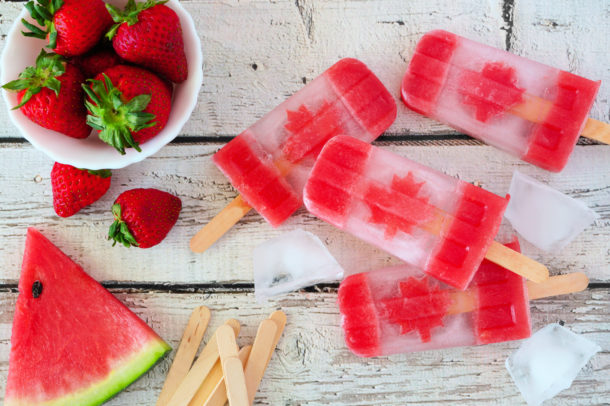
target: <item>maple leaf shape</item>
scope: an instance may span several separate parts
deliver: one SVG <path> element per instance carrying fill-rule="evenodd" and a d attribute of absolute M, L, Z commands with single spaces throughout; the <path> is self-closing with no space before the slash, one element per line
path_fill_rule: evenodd
<path fill-rule="evenodd" d="M 395 191 L 403 194 L 413 198 L 417 198 L 420 200 L 427 202 L 428 200 L 428 196 L 422 195 L 420 197 L 420 192 L 422 187 L 425 183 L 425 181 L 417 182 L 412 172 L 408 172 L 404 178 L 401 178 L 396 175 L 393 176 L 391 187 Z"/>
<path fill-rule="evenodd" d="M 428 342 L 432 339 L 431 330 L 436 327 L 443 326 L 443 319 L 451 303 L 451 299 L 447 290 L 442 290 L 438 284 L 434 282 L 430 283 L 431 279 L 426 277 L 419 279 L 414 277 L 410 277 L 406 280 L 399 283 L 400 296 L 382 301 L 384 306 L 388 320 L 393 323 L 400 324 L 400 334 L 406 334 L 412 331 L 417 331 L 422 342 Z"/>
<path fill-rule="evenodd" d="M 478 121 L 486 122 L 492 117 L 502 114 L 518 104 L 522 102 L 524 90 L 516 86 L 517 77 L 515 68 L 505 65 L 501 62 L 491 62 L 485 64 L 481 72 L 466 71 L 462 76 L 459 91 L 462 95 L 463 103 L 474 107 L 475 116 Z"/>
<path fill-rule="evenodd" d="M 341 113 L 333 104 L 326 102 L 322 102 L 316 111 L 309 110 L 305 105 L 301 105 L 297 110 L 286 110 L 287 120 L 283 127 L 288 134 L 286 139 L 282 147 L 282 151 L 287 160 L 293 164 L 309 156 L 316 158 L 324 144 L 331 138 L 342 133 L 341 122 Z"/>
<path fill-rule="evenodd" d="M 378 185 L 370 185 L 365 196 L 365 200 L 371 212 L 370 222 L 376 224 L 382 224 L 386 225 L 384 232 L 384 239 L 390 239 L 394 238 L 397 232 L 411 233 L 414 227 L 415 227 L 428 219 L 433 211 L 433 207 L 428 205 L 429 197 L 421 193 L 421 189 L 425 182 L 417 182 L 413 174 L 410 171 L 405 177 L 401 178 L 394 174 L 391 184 L 390 190 Z M 400 216 L 396 213 L 404 213 Z"/>

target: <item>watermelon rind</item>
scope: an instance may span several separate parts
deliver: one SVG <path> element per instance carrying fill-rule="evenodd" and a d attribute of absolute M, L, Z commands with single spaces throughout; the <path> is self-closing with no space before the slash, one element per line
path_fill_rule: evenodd
<path fill-rule="evenodd" d="M 159 361 L 171 348 L 167 343 L 159 339 L 153 339 L 134 354 L 118 362 L 117 367 L 113 369 L 106 378 L 84 389 L 83 389 L 58 398 L 40 402 L 35 399 L 19 398 L 5 399 L 5 406 L 24 406 L 28 405 L 47 406 L 93 406 L 102 404 L 120 392 L 140 377 Z"/>

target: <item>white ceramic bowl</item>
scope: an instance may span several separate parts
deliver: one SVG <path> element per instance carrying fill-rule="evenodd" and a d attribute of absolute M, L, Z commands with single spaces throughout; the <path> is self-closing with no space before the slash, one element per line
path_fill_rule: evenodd
<path fill-rule="evenodd" d="M 203 81 L 201 44 L 191 17 L 177 0 L 171 0 L 165 4 L 177 13 L 182 27 L 185 51 L 188 63 L 188 79 L 183 83 L 175 85 L 170 116 L 166 126 L 157 136 L 141 145 L 142 153 L 131 148 L 127 149 L 125 155 L 121 155 L 112 147 L 101 141 L 94 131 L 87 139 L 75 139 L 44 128 L 32 122 L 18 110 L 9 110 L 17 104 L 17 93 L 3 90 L 3 95 L 11 120 L 25 138 L 55 161 L 81 168 L 96 169 L 118 169 L 140 161 L 155 153 L 162 147 L 176 137 L 189 118 L 196 104 L 199 91 Z M 16 79 L 26 66 L 34 65 L 37 56 L 47 41 L 23 36 L 20 31 L 24 29 L 21 18 L 32 21 L 25 7 L 14 23 L 5 41 L 6 45 L 0 57 L 0 84 Z M 108 3 L 123 7 L 127 0 L 107 0 Z"/>

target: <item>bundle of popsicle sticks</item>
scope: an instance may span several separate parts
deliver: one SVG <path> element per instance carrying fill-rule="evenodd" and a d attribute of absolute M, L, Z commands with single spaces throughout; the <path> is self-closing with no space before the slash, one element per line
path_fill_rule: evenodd
<path fill-rule="evenodd" d="M 286 315 L 281 311 L 276 311 L 260 324 L 253 344 L 239 348 L 236 342 L 240 329 L 240 323 L 234 319 L 230 319 L 220 326 L 195 360 L 195 357 L 210 319 L 210 311 L 205 305 L 195 309 L 191 315 L 160 395 L 156 404 L 158 406 L 222 406 L 228 401 L 231 406 L 251 405 L 268 364 L 279 340 L 286 323 Z"/>

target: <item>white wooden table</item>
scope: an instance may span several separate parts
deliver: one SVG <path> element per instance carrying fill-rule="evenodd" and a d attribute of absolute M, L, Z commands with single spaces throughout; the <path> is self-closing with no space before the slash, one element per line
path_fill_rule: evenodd
<path fill-rule="evenodd" d="M 344 346 L 336 304 L 336 284 L 305 290 L 263 307 L 254 303 L 251 253 L 255 245 L 299 226 L 319 235 L 349 273 L 398 262 L 395 258 L 338 231 L 301 210 L 280 229 L 271 229 L 256 212 L 250 214 L 204 255 L 190 253 L 187 242 L 194 233 L 235 196 L 235 191 L 211 162 L 211 155 L 222 145 L 341 57 L 354 56 L 367 63 L 396 97 L 404 70 L 418 38 L 429 29 L 443 28 L 603 82 L 591 115 L 598 120 L 610 121 L 610 3 L 606 0 L 579 2 L 565 1 L 481 0 L 285 1 L 184 0 L 184 5 L 194 18 L 204 47 L 204 82 L 196 109 L 180 137 L 144 162 L 114 172 L 111 189 L 101 200 L 72 218 L 62 219 L 54 215 L 49 175 L 53 162 L 22 139 L 6 117 L 5 106 L 0 107 L 0 297 L 0 397 L 4 394 L 13 314 L 26 227 L 37 227 L 176 347 L 191 309 L 203 303 L 214 311 L 209 332 L 230 316 L 238 318 L 244 325 L 240 342 L 251 342 L 257 323 L 275 308 L 282 308 L 288 315 L 288 326 L 263 380 L 256 402 L 269 405 L 436 404 L 518 405 L 524 403 L 504 367 L 504 359 L 519 346 L 518 342 L 370 359 L 355 358 Z M 525 253 L 547 264 L 553 274 L 584 270 L 591 279 L 590 289 L 581 293 L 532 303 L 533 330 L 561 319 L 574 331 L 596 341 L 603 349 L 570 387 L 548 404 L 561 405 L 610 403 L 610 146 L 592 145 L 581 140 L 567 169 L 558 175 L 545 172 L 411 112 L 400 101 L 398 119 L 377 144 L 468 181 L 479 181 L 484 187 L 499 194 L 506 193 L 513 170 L 519 169 L 586 203 L 601 217 L 563 251 L 547 255 L 524 242 Z M 104 239 L 111 220 L 110 205 L 119 193 L 132 187 L 155 187 L 173 192 L 183 200 L 183 210 L 175 228 L 161 245 L 147 250 L 114 248 Z M 173 356 L 169 357 L 112 401 L 112 406 L 154 404 Z M 23 3 L 0 1 L 0 46 Z"/>

